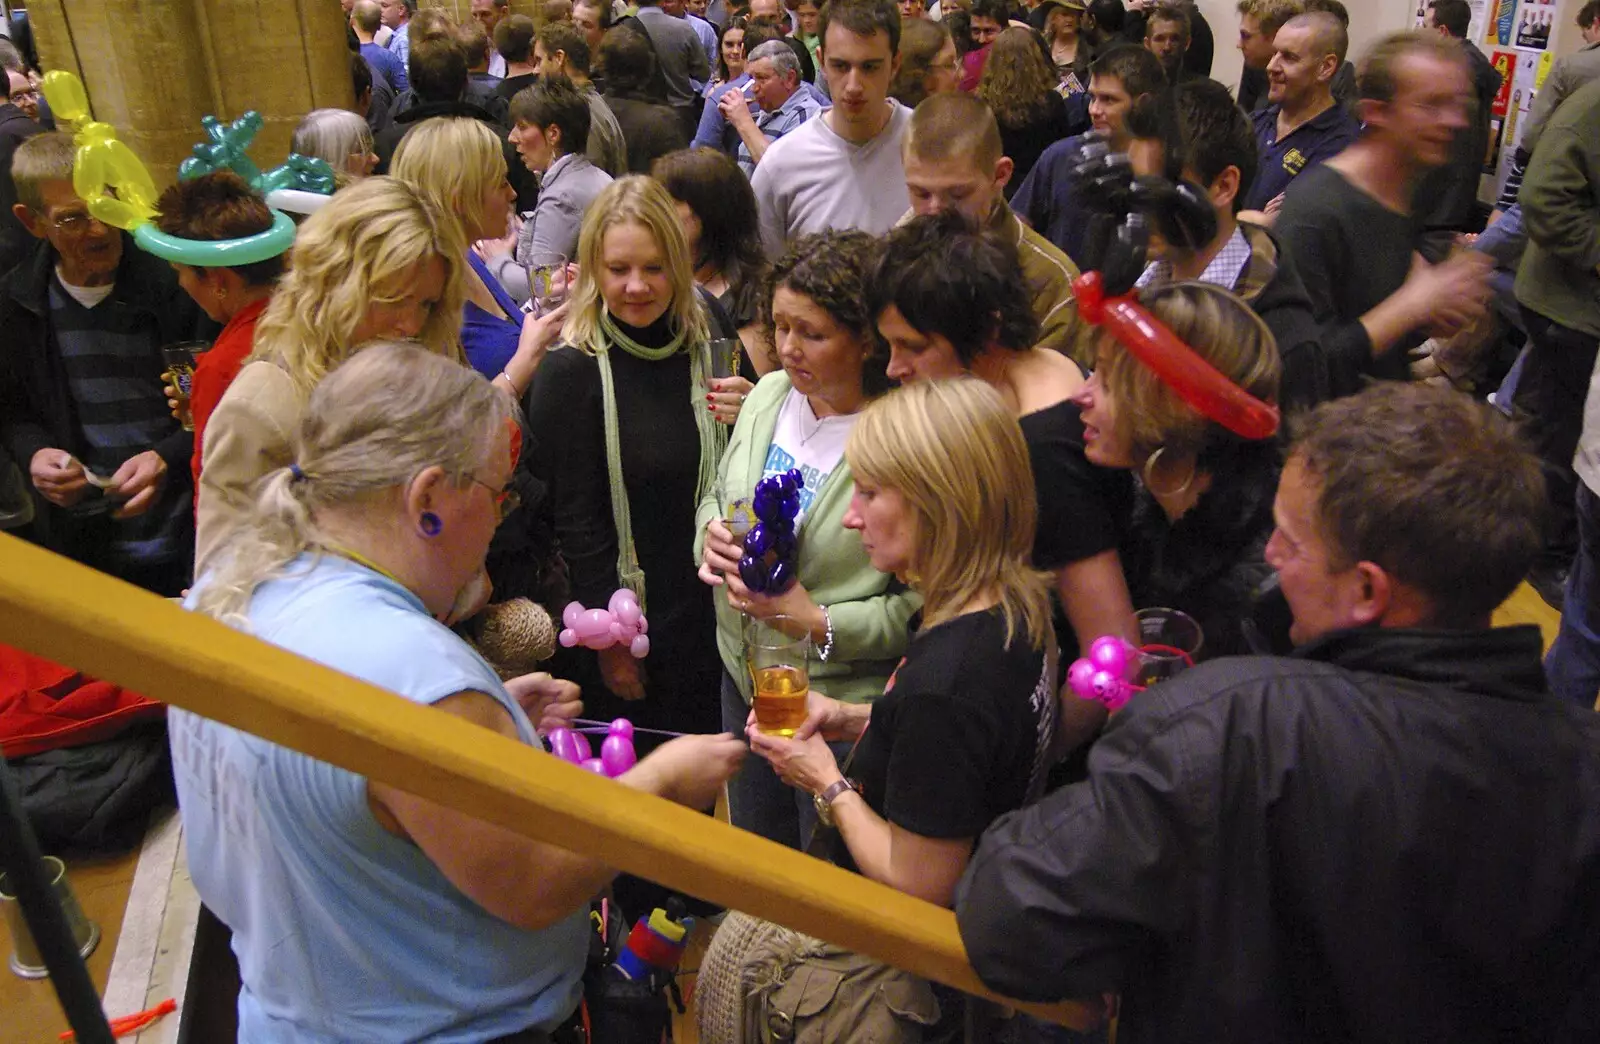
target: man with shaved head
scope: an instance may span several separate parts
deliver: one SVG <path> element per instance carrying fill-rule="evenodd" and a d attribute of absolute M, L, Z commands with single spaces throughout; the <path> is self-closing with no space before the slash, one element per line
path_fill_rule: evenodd
<path fill-rule="evenodd" d="M 1075 331 L 1072 284 L 1079 270 L 1064 253 L 1041 234 L 1022 223 L 1007 204 L 1003 191 L 1013 172 L 1013 161 L 1005 156 L 996 118 L 987 104 L 970 93 L 948 92 L 929 96 L 913 112 L 904 142 L 903 168 L 913 214 L 926 215 L 948 210 L 960 213 L 975 230 L 991 230 L 1017 249 L 1020 269 L 1029 286 L 1033 311 L 1041 326 L 1039 346 L 1070 354 Z"/>
<path fill-rule="evenodd" d="M 1290 19 L 1304 11 L 1301 0 L 1240 0 L 1237 6 L 1240 18 L 1238 47 L 1244 62 L 1237 95 L 1238 104 L 1246 113 L 1253 113 L 1269 104 L 1267 67 L 1275 53 L 1274 42 L 1278 30 Z"/>
<path fill-rule="evenodd" d="M 1268 64 L 1270 106 L 1254 114 L 1253 121 L 1260 152 L 1259 175 L 1244 200 L 1244 208 L 1271 216 L 1275 214 L 1291 181 L 1302 172 L 1336 155 L 1355 140 L 1360 129 L 1355 119 L 1334 101 L 1330 84 L 1344 62 L 1348 42 L 1344 25 L 1330 13 L 1318 11 L 1298 15 L 1285 22 L 1274 35 L 1274 55 Z"/>

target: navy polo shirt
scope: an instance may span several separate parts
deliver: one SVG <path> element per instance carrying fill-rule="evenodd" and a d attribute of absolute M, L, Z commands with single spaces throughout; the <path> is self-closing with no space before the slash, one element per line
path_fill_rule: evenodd
<path fill-rule="evenodd" d="M 1244 209 L 1259 210 L 1285 190 L 1297 175 L 1337 154 L 1357 139 L 1360 124 L 1337 103 L 1295 129 L 1280 140 L 1277 136 L 1277 122 L 1281 106 L 1274 104 L 1253 113 L 1252 117 L 1259 150 L 1258 173 L 1243 202 Z"/>

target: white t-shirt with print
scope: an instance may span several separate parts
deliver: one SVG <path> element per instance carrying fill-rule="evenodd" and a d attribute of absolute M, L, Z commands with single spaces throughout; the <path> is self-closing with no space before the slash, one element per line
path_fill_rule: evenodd
<path fill-rule="evenodd" d="M 847 440 L 859 413 L 817 418 L 804 394 L 792 388 L 781 405 L 772 440 L 763 469 L 763 478 L 799 468 L 805 481 L 799 496 L 801 508 L 794 523 L 798 527 L 823 484 L 842 461 Z"/>

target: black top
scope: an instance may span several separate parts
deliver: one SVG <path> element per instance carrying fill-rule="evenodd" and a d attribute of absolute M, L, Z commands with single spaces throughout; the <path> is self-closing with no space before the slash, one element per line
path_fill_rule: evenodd
<path fill-rule="evenodd" d="M 494 91 L 508 105 L 515 95 L 523 89 L 534 85 L 539 79 L 538 74 L 533 73 L 505 77 L 495 86 Z"/>
<path fill-rule="evenodd" d="M 1037 527 L 1033 555 L 1034 567 L 1052 571 L 1118 547 L 1124 536 L 1132 508 L 1133 484 L 1128 472 L 1095 466 L 1085 457 L 1081 408 L 1069 399 L 1056 405 L 1022 416 L 1019 420 L 1032 464 L 1038 502 Z"/>
<path fill-rule="evenodd" d="M 993 824 L 956 892 L 958 926 L 976 971 L 996 991 L 1029 1001 L 1121 993 L 1120 1039 L 1129 1044 L 1229 1041 L 1496 1044 L 1595 1041 L 1600 967 L 1600 715 L 1563 704 L 1548 693 L 1536 627 L 1476 631 L 1366 630 L 1335 632 L 1302 647 L 1294 658 L 1240 658 L 1200 665 L 1134 700 L 1116 716 L 1089 756 L 1089 778 Z"/>
<path fill-rule="evenodd" d="M 670 152 L 689 147 L 689 137 L 678 114 L 672 107 L 637 94 L 607 92 L 602 96 L 616 118 L 623 135 L 627 156 L 629 173 L 648 174 L 655 159 Z"/>
<path fill-rule="evenodd" d="M 1211 485 L 1192 508 L 1173 523 L 1146 487 L 1137 487 L 1128 534 L 1121 548 L 1124 571 L 1135 608 L 1170 607 L 1186 612 L 1200 624 L 1204 637 L 1201 659 L 1249 652 L 1242 624 L 1251 614 L 1256 593 L 1274 574 L 1264 559 L 1264 549 L 1274 527 L 1272 507 L 1280 466 L 1280 449 L 1277 443 L 1233 441 L 1208 451 L 1200 466 L 1211 472 Z"/>
<path fill-rule="evenodd" d="M 623 482 L 628 498 L 636 553 L 645 578 L 651 652 L 644 662 L 647 699 L 613 708 L 602 689 L 585 685 L 584 699 L 594 717 L 626 716 L 638 724 L 684 731 L 720 732 L 717 692 L 721 669 L 716 647 L 711 589 L 698 579 L 693 556 L 699 441 L 691 397 L 690 355 L 685 351 L 655 363 L 614 348 L 609 354 L 615 389 Z M 546 484 L 554 526 L 569 574 L 573 598 L 588 608 L 603 608 L 617 588 L 617 536 L 611 509 L 598 359 L 565 346 L 550 353 L 537 372 L 528 392 L 528 422 L 533 437 L 529 470 Z M 665 317 L 645 330 L 618 323 L 622 331 L 648 347 L 666 344 L 670 334 Z M 593 661 L 592 652 L 576 658 Z"/>
<path fill-rule="evenodd" d="M 1071 126 L 1065 101 L 1053 90 L 1048 95 L 1048 110 L 1042 118 L 1018 127 L 1000 126 L 1004 155 L 1013 160 L 1014 169 L 1004 191 L 1009 201 L 1046 148 L 1071 134 Z"/>
<path fill-rule="evenodd" d="M 1398 380 L 1409 380 L 1408 350 L 1423 340 L 1422 330 L 1407 335 L 1379 359 L 1371 359 L 1371 345 L 1359 323 L 1360 317 L 1398 290 L 1409 274 L 1412 257 L 1420 242 L 1420 225 L 1412 216 L 1394 211 L 1352 184 L 1339 172 L 1323 163 L 1293 180 L 1273 230 L 1310 296 L 1313 314 L 1330 340 L 1355 341 L 1353 352 L 1330 352 L 1330 366 L 1354 371 L 1341 377 L 1336 371 L 1331 381 L 1333 395 L 1358 391 L 1360 374 Z"/>
<path fill-rule="evenodd" d="M 864 800 L 881 817 L 909 832 L 928 838 L 976 838 L 995 818 L 1036 798 L 1043 790 L 1047 753 L 1056 718 L 1054 681 L 1042 650 L 1031 647 L 1025 634 L 1016 634 L 1006 649 L 1004 615 L 997 609 L 963 615 L 918 633 L 872 709 L 869 726 L 859 742 L 848 774 L 862 784 Z M 842 843 L 837 846 L 840 866 L 857 869 Z"/>

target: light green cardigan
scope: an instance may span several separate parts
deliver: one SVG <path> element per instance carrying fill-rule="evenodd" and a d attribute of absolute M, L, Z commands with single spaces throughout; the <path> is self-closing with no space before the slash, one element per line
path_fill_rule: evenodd
<path fill-rule="evenodd" d="M 841 525 L 855 486 L 847 463 L 841 462 L 817 493 L 798 530 L 798 579 L 817 604 L 827 608 L 833 625 L 834 645 L 827 663 L 813 661 L 810 674 L 814 687 L 834 698 L 853 703 L 868 702 L 882 694 L 886 681 L 908 645 L 908 620 L 922 605 L 922 597 L 872 566 L 857 533 Z M 718 501 L 717 489 L 729 500 L 750 496 L 762 474 L 782 403 L 792 387 L 787 375 L 780 369 L 764 377 L 746 399 L 721 462 L 717 487 L 700 502 L 697 512 L 696 562 L 701 561 L 706 523 L 723 516 L 727 505 Z M 748 703 L 751 699 L 751 680 L 744 662 L 740 614 L 729 606 L 725 588 L 714 595 L 718 627 L 717 640 L 722 662 Z"/>

